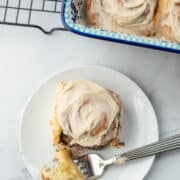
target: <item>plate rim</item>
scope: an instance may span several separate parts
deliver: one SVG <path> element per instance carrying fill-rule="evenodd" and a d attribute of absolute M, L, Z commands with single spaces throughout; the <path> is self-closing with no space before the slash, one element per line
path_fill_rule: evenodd
<path fill-rule="evenodd" d="M 158 142 L 159 138 L 159 126 L 156 111 L 155 111 L 150 99 L 149 98 L 141 87 L 135 81 L 125 74 L 113 68 L 108 67 L 103 65 L 82 65 L 78 66 L 74 66 L 62 68 L 61 69 L 57 71 L 52 73 L 45 79 L 40 82 L 39 86 L 36 87 L 31 93 L 24 104 L 24 106 L 21 111 L 20 116 L 18 127 L 18 139 L 19 151 L 21 155 L 22 160 L 25 166 L 32 177 L 33 177 L 29 170 L 28 165 L 29 167 L 27 160 L 26 162 L 25 157 L 22 149 L 23 149 L 22 143 L 21 141 L 22 133 L 21 135 L 22 128 L 23 118 L 26 110 L 29 104 L 35 95 L 36 95 L 40 88 L 41 88 L 49 81 L 54 78 L 58 75 L 67 71 L 71 71 L 76 69 L 86 69 L 93 68 L 106 70 L 111 71 L 115 73 L 118 73 L 132 83 L 133 83 L 134 86 L 140 90 L 147 99 L 149 104 L 150 105 L 154 115 L 155 115 L 155 121 L 157 137 L 156 138 Z M 144 174 L 143 179 L 140 180 L 142 180 L 145 178 L 150 171 L 154 163 L 156 156 L 157 155 L 153 155 L 151 161 L 149 168 Z"/>

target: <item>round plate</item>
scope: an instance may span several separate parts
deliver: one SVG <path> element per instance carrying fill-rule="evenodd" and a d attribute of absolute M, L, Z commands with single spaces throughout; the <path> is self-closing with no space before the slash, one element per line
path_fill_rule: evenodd
<path fill-rule="evenodd" d="M 88 79 L 108 89 L 110 89 L 116 92 L 120 95 L 124 105 L 124 123 L 121 141 L 125 141 L 126 146 L 120 149 L 112 148 L 108 148 L 99 152 L 103 157 L 107 158 L 117 153 L 121 153 L 129 150 L 158 140 L 158 128 L 156 116 L 152 106 L 146 95 L 144 93 L 134 82 L 124 75 L 116 71 L 103 67 L 90 66 L 86 67 L 80 67 L 67 70 L 59 73 L 52 77 L 44 83 L 39 88 L 30 99 L 25 107 L 20 124 L 19 135 L 20 150 L 27 168 L 34 179 L 40 179 L 40 172 L 44 164 L 51 162 L 54 155 L 54 151 L 52 143 L 53 138 L 52 137 L 51 128 L 49 122 L 53 117 L 54 109 L 55 96 L 58 85 L 59 82 L 65 80 Z M 121 166 L 113 166 L 109 167 L 100 179 L 105 180 L 142 180 L 149 170 L 154 160 L 154 156 L 130 162 Z"/>

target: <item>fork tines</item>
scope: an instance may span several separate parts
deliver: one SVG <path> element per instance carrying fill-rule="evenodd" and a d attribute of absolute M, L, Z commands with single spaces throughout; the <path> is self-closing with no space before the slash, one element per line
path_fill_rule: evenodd
<path fill-rule="evenodd" d="M 82 172 L 86 179 L 88 179 L 93 175 L 91 166 L 87 157 L 85 156 L 81 156 L 83 157 L 80 157 L 76 159 L 73 160 L 77 165 L 81 172 Z"/>

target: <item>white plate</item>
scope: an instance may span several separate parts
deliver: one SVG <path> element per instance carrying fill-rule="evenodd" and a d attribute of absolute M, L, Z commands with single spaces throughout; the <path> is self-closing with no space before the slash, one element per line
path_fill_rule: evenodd
<path fill-rule="evenodd" d="M 19 131 L 20 131 L 19 135 L 20 149 L 26 166 L 32 176 L 36 179 L 40 179 L 40 171 L 44 164 L 51 161 L 55 152 L 52 145 L 52 135 L 49 123 L 53 116 L 53 112 L 56 88 L 59 82 L 63 80 L 88 79 L 97 83 L 120 94 L 122 100 L 124 104 L 125 113 L 124 114 L 124 123 L 122 139 L 127 145 L 123 148 L 118 150 L 113 148 L 109 148 L 100 152 L 101 155 L 105 157 L 110 157 L 116 153 L 121 153 L 130 149 L 150 143 L 158 140 L 158 128 L 156 116 L 152 106 L 146 95 L 144 93 L 135 83 L 124 75 L 116 71 L 103 67 L 87 66 L 89 67 L 81 67 L 67 70 L 57 74 L 41 85 L 41 86 L 34 94 L 28 102 L 23 113 Z M 115 166 L 109 167 L 104 175 L 101 179 L 104 180 L 142 180 L 149 170 L 154 160 L 154 157 L 150 157 L 139 160 L 130 162 L 122 166 Z"/>

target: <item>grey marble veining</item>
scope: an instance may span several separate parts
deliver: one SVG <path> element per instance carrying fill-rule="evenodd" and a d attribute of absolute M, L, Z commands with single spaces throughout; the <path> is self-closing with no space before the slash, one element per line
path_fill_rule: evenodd
<path fill-rule="evenodd" d="M 63 68 L 81 65 L 102 65 L 113 68 L 127 75 L 135 81 L 148 95 L 154 107 L 157 114 L 160 131 L 160 136 L 163 137 L 180 132 L 180 55 L 176 54 L 157 51 L 134 47 L 108 42 L 95 40 L 82 37 L 66 32 L 58 32 L 50 36 L 47 36 L 38 31 L 29 29 L 6 27 L 2 26 L 0 30 L 0 80 L 1 84 L 0 95 L 0 149 L 0 157 L 1 161 L 0 166 L 1 171 L 0 175 L 0 179 L 7 180 L 32 180 L 23 163 L 19 152 L 18 141 L 18 124 L 23 106 L 27 99 L 43 80 L 47 79 L 51 74 L 60 70 Z M 176 151 L 171 153 L 166 153 L 157 157 L 155 162 L 150 172 L 144 180 L 157 180 L 162 179 L 167 180 L 171 179 L 175 180 L 179 180 L 180 155 L 180 151 Z"/>

